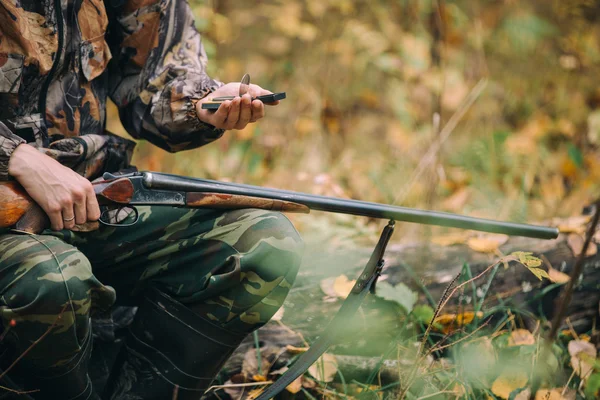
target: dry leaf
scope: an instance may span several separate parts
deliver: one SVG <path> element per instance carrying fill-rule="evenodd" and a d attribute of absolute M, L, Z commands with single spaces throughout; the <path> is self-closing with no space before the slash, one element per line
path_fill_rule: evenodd
<path fill-rule="evenodd" d="M 342 298 L 346 298 L 350 293 L 356 281 L 354 280 L 349 280 L 345 275 L 341 275 L 336 278 L 333 284 L 333 290 L 338 297 Z"/>
<path fill-rule="evenodd" d="M 251 379 L 256 382 L 263 382 L 267 381 L 267 377 L 263 375 L 255 374 L 257 375 L 253 375 Z"/>
<path fill-rule="evenodd" d="M 309 367 L 308 371 L 313 377 L 319 381 L 324 382 L 331 382 L 334 378 L 337 373 L 338 369 L 338 365 L 335 357 L 331 354 L 325 353 L 310 367 Z"/>
<path fill-rule="evenodd" d="M 569 275 L 566 274 L 551 267 L 549 267 L 548 271 L 548 275 L 550 280 L 555 283 L 565 283 L 569 281 L 570 279 Z"/>
<path fill-rule="evenodd" d="M 283 306 L 281 306 L 277 312 L 271 317 L 271 320 L 276 321 L 281 321 L 283 317 L 285 311 Z"/>
<path fill-rule="evenodd" d="M 514 400 L 529 400 L 530 394 L 531 394 L 531 390 L 528 388 L 526 388 L 526 389 L 517 394 L 514 398 Z"/>
<path fill-rule="evenodd" d="M 553 389 L 541 389 L 536 392 L 535 400 L 575 400 L 576 394 L 573 390 L 567 390 L 563 396 L 563 388 L 555 388 Z"/>
<path fill-rule="evenodd" d="M 488 235 L 471 238 L 467 240 L 467 245 L 473 250 L 478 252 L 489 253 L 494 253 L 498 251 L 499 247 L 508 241 L 509 237 L 503 234 L 491 234 L 493 235 Z"/>
<path fill-rule="evenodd" d="M 449 246 L 459 244 L 465 244 L 469 236 L 469 235 L 463 232 L 464 233 L 457 233 L 446 235 L 433 237 L 431 240 L 433 243 L 442 246 Z"/>
<path fill-rule="evenodd" d="M 524 329 L 517 329 L 512 331 L 508 340 L 508 346 L 532 345 L 535 344 L 535 339 L 533 335 L 528 330 Z"/>
<path fill-rule="evenodd" d="M 591 216 L 588 215 L 584 216 L 577 216 L 558 220 L 557 227 L 561 233 L 584 233 L 586 229 L 586 225 L 590 222 Z"/>
<path fill-rule="evenodd" d="M 302 376 L 300 376 L 291 383 L 286 387 L 286 390 L 291 393 L 294 394 L 298 393 L 302 388 Z"/>
<path fill-rule="evenodd" d="M 493 394 L 504 399 L 508 399 L 511 392 L 522 387 L 526 384 L 528 380 L 527 376 L 524 372 L 520 371 L 505 371 L 494 381 L 492 385 L 491 390 Z"/>
<path fill-rule="evenodd" d="M 300 354 L 305 352 L 310 348 L 306 347 L 298 347 L 291 345 L 286 345 L 286 349 L 289 353 L 294 354 Z"/>
<path fill-rule="evenodd" d="M 311 389 L 315 388 L 317 385 L 316 381 L 307 377 L 308 376 L 303 376 L 302 383 L 302 385 L 304 388 Z"/>
<path fill-rule="evenodd" d="M 573 340 L 568 343 L 568 350 L 571 357 L 571 365 L 574 370 L 581 378 L 585 378 L 589 376 L 593 369 L 595 360 L 597 353 L 595 346 L 587 341 L 579 340 Z"/>
<path fill-rule="evenodd" d="M 567 242 L 573 253 L 575 257 L 578 257 L 582 252 L 585 240 L 583 236 L 579 234 L 575 233 L 571 233 L 568 237 Z M 588 257 L 595 255 L 597 252 L 597 247 L 594 243 L 590 243 L 585 256 Z"/>
<path fill-rule="evenodd" d="M 445 333 L 449 333 L 454 329 L 458 327 L 466 325 L 472 322 L 475 317 L 475 313 L 471 311 L 469 311 L 459 314 L 444 314 L 437 317 L 434 321 L 434 325 L 442 325 L 442 331 Z M 483 318 L 484 313 L 480 311 L 476 313 L 478 318 Z"/>

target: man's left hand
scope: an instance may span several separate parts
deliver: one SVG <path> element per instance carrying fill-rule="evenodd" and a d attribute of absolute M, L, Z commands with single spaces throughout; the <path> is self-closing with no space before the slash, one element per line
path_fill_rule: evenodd
<path fill-rule="evenodd" d="M 234 129 L 244 129 L 248 123 L 254 122 L 265 116 L 265 109 L 264 104 L 258 100 L 251 101 L 255 97 L 273 93 L 258 86 L 250 83 L 248 93 L 239 98 L 239 91 L 240 83 L 228 83 L 215 91 L 205 98 L 196 103 L 196 111 L 199 119 L 216 127 L 216 128 L 229 130 Z M 232 100 L 224 101 L 216 112 L 200 108 L 203 102 L 209 102 L 212 97 L 237 96 Z M 269 105 L 278 105 L 279 101 L 266 104 Z"/>

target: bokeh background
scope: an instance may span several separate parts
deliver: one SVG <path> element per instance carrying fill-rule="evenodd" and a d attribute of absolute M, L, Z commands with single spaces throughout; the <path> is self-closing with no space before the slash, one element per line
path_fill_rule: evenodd
<path fill-rule="evenodd" d="M 140 141 L 133 161 L 139 168 L 381 202 L 518 221 L 537 221 L 576 214 L 598 194 L 600 171 L 600 74 L 600 0 L 480 0 L 476 1 L 416 0 L 189 0 L 210 59 L 210 75 L 224 82 L 238 81 L 245 72 L 251 74 L 252 82 L 275 91 L 287 91 L 287 99 L 275 108 L 269 108 L 267 118 L 240 131 L 229 131 L 219 141 L 194 151 L 171 154 Z M 112 107 L 108 129 L 126 135 Z M 301 230 L 308 219 L 298 220 Z"/>

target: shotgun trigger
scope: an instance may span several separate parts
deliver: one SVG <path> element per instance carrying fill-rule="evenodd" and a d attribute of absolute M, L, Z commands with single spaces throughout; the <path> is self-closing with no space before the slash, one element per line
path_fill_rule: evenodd
<path fill-rule="evenodd" d="M 135 206 L 128 205 L 126 206 L 121 206 L 114 208 L 108 207 L 104 208 L 98 221 L 103 225 L 111 227 L 127 227 L 135 225 L 139 219 L 139 212 Z M 121 213 L 126 213 L 122 218 L 120 215 Z M 129 219 L 134 219 L 130 222 Z M 112 222 L 113 219 L 116 222 Z"/>

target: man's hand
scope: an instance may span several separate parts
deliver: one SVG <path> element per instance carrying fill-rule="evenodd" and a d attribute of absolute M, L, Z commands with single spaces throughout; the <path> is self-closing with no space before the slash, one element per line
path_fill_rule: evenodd
<path fill-rule="evenodd" d="M 273 93 L 253 84 L 250 84 L 248 93 L 241 97 L 238 97 L 240 83 L 229 83 L 218 89 L 205 98 L 196 103 L 196 111 L 199 119 L 204 122 L 211 124 L 217 128 L 229 130 L 234 129 L 244 129 L 248 123 L 254 122 L 265 116 L 265 111 L 264 104 L 258 100 L 251 101 L 253 97 L 270 94 Z M 215 97 L 222 97 L 224 96 L 237 96 L 232 100 L 224 101 L 216 112 L 200 108 L 202 103 L 206 102 Z M 278 105 L 279 101 L 267 104 L 270 105 Z"/>
<path fill-rule="evenodd" d="M 24 188 L 31 197 L 49 216 L 53 230 L 72 229 L 76 223 L 82 224 L 88 221 L 97 221 L 100 217 L 100 210 L 92 184 L 88 180 L 27 144 L 20 144 L 11 155 L 9 166 L 9 174 L 15 178 Z"/>

